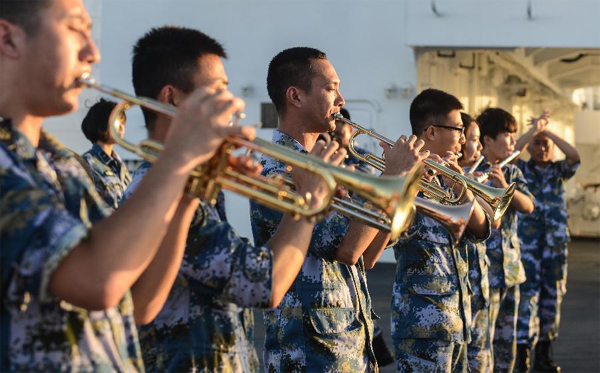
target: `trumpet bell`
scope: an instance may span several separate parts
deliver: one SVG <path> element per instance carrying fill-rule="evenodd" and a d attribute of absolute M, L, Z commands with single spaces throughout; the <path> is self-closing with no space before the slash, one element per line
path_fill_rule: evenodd
<path fill-rule="evenodd" d="M 422 172 L 422 165 L 415 168 L 399 182 L 397 177 L 377 177 L 366 175 L 378 181 L 375 188 L 370 191 L 365 190 L 364 194 L 377 194 L 378 202 L 382 209 L 390 218 L 390 226 L 391 240 L 394 241 L 405 231 L 410 227 L 414 218 L 414 209 L 413 205 L 419 190 L 419 182 Z"/>
<path fill-rule="evenodd" d="M 513 196 L 516 189 L 516 183 L 513 182 L 505 189 L 490 187 L 489 186 L 490 190 L 486 190 L 485 193 L 486 197 L 490 197 L 489 203 L 486 199 L 492 209 L 494 214 L 493 219 L 494 221 L 501 218 L 510 205 Z M 485 199 L 483 195 L 481 197 Z"/>
<path fill-rule="evenodd" d="M 439 203 L 434 200 L 417 197 L 415 201 L 416 210 L 434 219 L 444 226 L 451 236 L 454 242 L 457 243 L 463 235 L 474 208 L 474 201 L 458 205 L 444 205 Z"/>

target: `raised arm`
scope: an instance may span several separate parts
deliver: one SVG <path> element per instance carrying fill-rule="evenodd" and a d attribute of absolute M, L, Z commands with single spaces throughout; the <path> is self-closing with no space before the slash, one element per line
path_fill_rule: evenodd
<path fill-rule="evenodd" d="M 544 131 L 548 123 L 549 116 L 549 112 L 545 110 L 539 117 L 530 119 L 531 128 L 516 141 L 515 150 L 520 150 L 522 155 L 524 153 L 532 139 L 538 134 Z M 511 163 L 515 163 L 518 157 Z"/>
<path fill-rule="evenodd" d="M 553 141 L 565 155 L 567 161 L 571 166 L 579 162 L 580 162 L 580 156 L 576 148 L 550 130 L 551 129 L 545 129 L 542 133 Z"/>
<path fill-rule="evenodd" d="M 115 306 L 148 267 L 167 231 L 168 223 L 173 219 L 189 173 L 192 169 L 212 156 L 225 137 L 237 134 L 244 134 L 249 137 L 254 137 L 254 129 L 228 125 L 233 114 L 244 109 L 243 101 L 235 98 L 228 92 L 210 93 L 203 89 L 198 89 L 180 106 L 178 115 L 174 118 L 172 128 L 161 155 L 131 198 L 111 216 L 92 227 L 87 238 L 78 245 L 58 266 L 51 275 L 49 289 L 51 294 L 68 302 L 90 310 L 105 309 Z M 78 279 L 77 286 L 73 286 L 73 279 Z"/>

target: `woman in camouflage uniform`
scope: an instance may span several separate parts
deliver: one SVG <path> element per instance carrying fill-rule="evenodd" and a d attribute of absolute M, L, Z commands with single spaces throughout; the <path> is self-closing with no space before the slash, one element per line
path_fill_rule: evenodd
<path fill-rule="evenodd" d="M 82 155 L 83 159 L 88 163 L 92 171 L 92 178 L 97 191 L 108 207 L 112 210 L 117 208 L 125 190 L 131 179 L 131 177 L 124 163 L 114 149 L 113 149 L 115 142 L 111 137 L 108 130 L 108 120 L 111 112 L 117 103 L 100 98 L 100 101 L 93 105 L 88 112 L 82 123 L 82 130 L 87 139 L 93 144 L 91 149 Z M 125 113 L 119 120 L 120 124 L 120 137 L 123 137 L 126 120 Z"/>

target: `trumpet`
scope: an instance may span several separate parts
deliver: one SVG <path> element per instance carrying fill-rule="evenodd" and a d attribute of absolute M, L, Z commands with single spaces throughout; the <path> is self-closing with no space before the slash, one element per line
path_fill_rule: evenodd
<path fill-rule="evenodd" d="M 414 213 L 417 211 L 437 221 L 444 226 L 456 243 L 462 236 L 466 228 L 474 207 L 473 201 L 458 205 L 442 205 L 434 200 L 416 197 L 414 201 L 414 209 L 412 209 L 410 218 L 406 219 L 406 226 L 403 227 L 402 231 L 407 230 L 414 217 Z M 391 231 L 391 223 L 386 216 L 375 211 L 364 207 L 354 201 L 343 199 L 336 197 L 333 204 L 331 206 L 332 210 L 348 215 L 351 211 L 358 208 L 361 217 L 369 217 L 369 219 L 358 219 L 364 223 L 383 231 Z"/>
<path fill-rule="evenodd" d="M 414 218 L 415 210 L 438 221 L 445 227 L 452 237 L 455 242 L 459 240 L 467 226 L 469 220 L 473 210 L 473 201 L 458 205 L 443 205 L 440 203 L 420 197 L 416 197 L 414 201 L 414 206 L 400 231 L 403 232 L 408 229 Z M 367 203 L 363 204 L 351 198 L 346 198 L 334 197 L 333 202 L 330 206 L 331 210 L 353 218 L 363 223 L 379 230 L 390 232 L 392 231 L 392 222 L 386 215 L 375 209 Z M 287 185 L 293 188 L 293 181 L 289 178 L 284 178 Z M 393 242 L 396 237 L 392 237 Z"/>
<path fill-rule="evenodd" d="M 498 164 L 499 167 L 502 168 L 519 156 L 521 152 L 520 150 L 516 150 L 512 153 L 505 159 L 499 163 Z M 490 172 L 488 171 L 477 177 L 475 179 L 477 182 L 482 183 L 487 179 L 489 178 Z"/>
<path fill-rule="evenodd" d="M 447 191 L 437 187 L 433 188 L 429 183 L 421 183 L 419 187 L 424 193 L 438 200 L 442 203 L 458 203 L 467 189 L 471 190 L 474 194 L 482 199 L 492 208 L 493 220 L 500 219 L 509 206 L 517 184 L 513 183 L 506 188 L 496 188 L 481 184 L 449 168 L 439 164 L 431 160 L 427 159 L 422 161 L 431 169 L 451 179 L 456 183 L 460 183 L 463 187 L 458 197 L 454 198 L 447 198 Z M 381 157 L 370 154 L 363 156 L 355 150 L 354 143 L 356 139 L 359 135 L 365 134 L 375 138 L 391 146 L 395 145 L 393 141 L 385 137 L 363 127 L 358 124 L 346 119 L 340 113 L 334 114 L 335 119 L 350 125 L 357 130 L 353 134 L 350 139 L 349 149 L 352 155 L 365 162 L 382 171 L 385 170 L 385 160 Z"/>
<path fill-rule="evenodd" d="M 286 213 L 290 213 L 296 218 L 304 217 L 320 218 L 326 214 L 333 202 L 337 187 L 342 186 L 355 193 L 383 212 L 389 220 L 392 239 L 396 239 L 408 226 L 412 219 L 413 202 L 417 193 L 417 184 L 422 170 L 417 169 L 404 177 L 379 177 L 362 174 L 332 165 L 312 155 L 304 154 L 258 138 L 252 141 L 236 137 L 225 139 L 215 156 L 192 171 L 188 180 L 187 188 L 188 192 L 214 204 L 220 189 L 226 189 L 256 201 L 270 208 Z M 281 178 L 247 175 L 232 168 L 227 162 L 234 149 L 244 147 L 254 151 L 258 151 L 286 163 L 289 171 L 293 166 L 304 169 L 321 177 L 329 190 L 323 204 L 311 208 L 306 198 L 287 187 Z M 150 162 L 155 162 L 163 148 L 161 143 L 151 140 L 144 140 L 137 145 L 129 142 L 118 135 L 118 120 L 127 109 L 136 105 L 173 117 L 177 112 L 177 108 L 149 98 L 134 96 L 98 83 L 86 73 L 77 80 L 79 84 L 123 100 L 113 110 L 109 119 L 109 132 L 117 144 Z M 370 218 L 355 211 L 351 218 L 367 219 Z"/>

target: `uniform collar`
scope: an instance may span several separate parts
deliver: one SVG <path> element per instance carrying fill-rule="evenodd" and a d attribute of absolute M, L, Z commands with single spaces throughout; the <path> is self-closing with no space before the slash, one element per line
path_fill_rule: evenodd
<path fill-rule="evenodd" d="M 289 135 L 285 133 L 278 130 L 274 130 L 273 135 L 273 142 L 283 146 L 291 148 L 297 151 L 304 152 L 308 151 L 295 139 Z"/>
<path fill-rule="evenodd" d="M 107 164 L 107 165 L 115 160 L 118 160 L 117 156 L 116 158 L 116 153 L 113 149 L 112 154 L 112 156 L 107 154 L 96 142 L 92 146 L 91 153 L 94 155 L 105 164 Z"/>
<path fill-rule="evenodd" d="M 10 150 L 16 153 L 21 159 L 31 160 L 35 159 L 37 150 L 44 150 L 60 156 L 64 158 L 70 158 L 71 155 L 61 142 L 48 132 L 41 128 L 40 140 L 38 149 L 34 147 L 26 136 L 21 132 L 13 127 L 10 119 L 0 117 L 0 141 Z"/>

